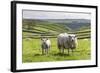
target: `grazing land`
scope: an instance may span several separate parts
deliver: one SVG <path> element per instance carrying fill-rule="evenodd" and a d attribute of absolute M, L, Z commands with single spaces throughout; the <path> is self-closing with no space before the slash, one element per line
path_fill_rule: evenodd
<path fill-rule="evenodd" d="M 75 23 L 77 24 L 72 23 L 68 23 L 67 21 L 71 21 L 69 22 L 76 21 L 74 22 L 81 21 L 79 22 L 83 21 L 82 19 L 80 20 L 75 20 L 77 19 L 70 20 L 72 19 L 68 20 L 67 19 L 65 20 L 36 20 L 26 19 L 24 20 L 23 18 L 23 25 L 22 29 L 23 27 L 22 34 L 23 38 L 22 45 L 23 43 L 22 52 L 22 61 L 23 63 L 32 62 L 43 62 L 60 61 L 77 60 L 84 60 L 91 59 L 91 32 L 89 20 L 88 23 L 85 19 L 84 21 L 84 25 L 83 22 L 81 23 Z M 69 56 L 68 54 L 67 51 L 67 48 L 64 54 L 60 54 L 59 51 L 58 47 L 57 46 L 57 35 L 61 33 L 66 33 L 64 32 L 71 34 L 75 34 L 78 38 L 78 47 L 74 50 L 73 55 L 71 51 Z M 41 37 L 45 37 L 44 36 L 49 38 L 51 41 L 51 47 L 49 51 L 49 54 L 45 55 L 42 55 L 41 42 Z M 59 22 L 59 23 L 56 22 L 60 21 Z M 63 21 L 62 23 L 60 22 Z M 64 22 L 65 21 L 67 22 Z"/>
<path fill-rule="evenodd" d="M 59 48 L 58 50 L 57 45 L 56 38 L 51 38 L 50 41 L 51 39 L 52 46 L 51 47 L 48 55 L 42 55 L 42 54 L 41 50 L 42 52 L 41 45 L 41 39 L 23 39 L 23 60 L 24 64 L 26 62 L 38 62 L 53 61 L 60 61 L 75 60 L 84 60 L 92 58 L 89 56 L 91 55 L 90 50 L 91 50 L 90 47 L 91 49 L 90 44 L 90 39 L 82 39 L 78 40 L 78 48 L 75 49 L 73 55 L 71 51 L 69 56 L 67 53 L 67 49 L 65 52 L 65 54 L 59 54 Z"/>

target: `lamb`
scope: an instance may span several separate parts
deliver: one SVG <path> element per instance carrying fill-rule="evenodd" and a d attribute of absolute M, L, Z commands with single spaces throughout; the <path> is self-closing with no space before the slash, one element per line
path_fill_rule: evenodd
<path fill-rule="evenodd" d="M 48 38 L 43 38 L 41 39 L 42 41 L 42 45 L 41 43 L 42 50 L 42 54 L 48 54 L 49 48 L 50 50 L 51 42 Z"/>

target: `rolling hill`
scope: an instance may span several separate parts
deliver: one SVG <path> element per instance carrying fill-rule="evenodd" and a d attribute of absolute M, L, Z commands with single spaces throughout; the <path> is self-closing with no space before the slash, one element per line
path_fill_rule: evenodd
<path fill-rule="evenodd" d="M 83 27 L 90 27 L 90 25 L 91 21 L 88 19 L 46 19 L 42 21 L 46 21 L 54 23 L 61 24 L 62 25 L 63 24 L 67 26 L 65 27 L 68 27 L 74 31 L 78 30 Z"/>
<path fill-rule="evenodd" d="M 46 21 L 40 20 L 34 20 L 28 19 L 24 19 L 23 22 L 23 30 L 31 31 L 32 29 L 33 32 L 37 32 L 50 33 L 54 33 L 67 32 L 71 30 L 71 29 L 64 24 L 60 25 L 60 24 Z"/>
<path fill-rule="evenodd" d="M 42 20 L 38 19 L 23 19 L 23 32 L 24 36 L 28 36 L 26 35 L 30 36 L 34 37 L 32 36 L 37 37 L 38 36 L 39 38 L 42 34 L 43 35 L 50 37 L 55 37 L 60 33 L 65 33 L 66 32 L 71 34 L 75 34 L 79 36 L 80 37 L 90 37 L 90 20 L 82 19 L 40 19 Z M 30 33 L 32 34 L 29 34 Z"/>

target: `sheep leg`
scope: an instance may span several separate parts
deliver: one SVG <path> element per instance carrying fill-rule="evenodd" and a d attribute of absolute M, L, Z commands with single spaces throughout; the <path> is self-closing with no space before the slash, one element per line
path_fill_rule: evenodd
<path fill-rule="evenodd" d="M 48 54 L 50 50 L 50 45 L 48 48 Z"/>
<path fill-rule="evenodd" d="M 62 53 L 62 49 L 59 49 L 59 53 L 61 54 Z"/>
<path fill-rule="evenodd" d="M 45 49 L 45 53 L 47 56 L 48 52 L 48 49 Z"/>
<path fill-rule="evenodd" d="M 60 45 L 58 44 L 59 53 L 61 53 L 62 49 Z"/>
<path fill-rule="evenodd" d="M 60 53 L 63 54 L 64 52 L 64 50 L 61 46 Z"/>
<path fill-rule="evenodd" d="M 42 54 L 44 54 L 44 49 L 42 49 Z"/>
<path fill-rule="evenodd" d="M 72 52 L 73 54 L 73 50 L 72 48 Z"/>
<path fill-rule="evenodd" d="M 48 54 L 48 49 L 46 49 L 46 54 Z"/>
<path fill-rule="evenodd" d="M 64 55 L 64 49 L 63 47 L 62 52 Z"/>
<path fill-rule="evenodd" d="M 46 54 L 46 49 L 44 49 L 44 54 Z"/>
<path fill-rule="evenodd" d="M 69 54 L 69 48 L 68 50 L 68 56 Z"/>
<path fill-rule="evenodd" d="M 72 48 L 72 54 L 73 56 L 73 52 L 74 52 Z"/>

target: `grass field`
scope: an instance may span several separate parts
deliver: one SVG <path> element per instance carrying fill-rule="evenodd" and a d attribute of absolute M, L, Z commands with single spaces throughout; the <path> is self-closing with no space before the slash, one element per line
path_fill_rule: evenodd
<path fill-rule="evenodd" d="M 67 49 L 65 52 L 65 54 L 59 54 L 59 49 L 58 51 L 57 45 L 56 38 L 50 38 L 51 42 L 52 43 L 51 48 L 48 55 L 42 55 L 41 48 L 41 40 L 39 39 L 25 38 L 23 40 L 23 46 L 22 59 L 23 63 L 32 62 L 41 62 L 56 61 L 60 61 L 75 60 L 84 60 L 91 59 L 91 49 L 90 45 L 91 47 L 90 39 L 78 39 L 78 49 L 77 47 L 73 54 L 72 53 L 71 51 L 69 56 L 67 53 Z"/>

